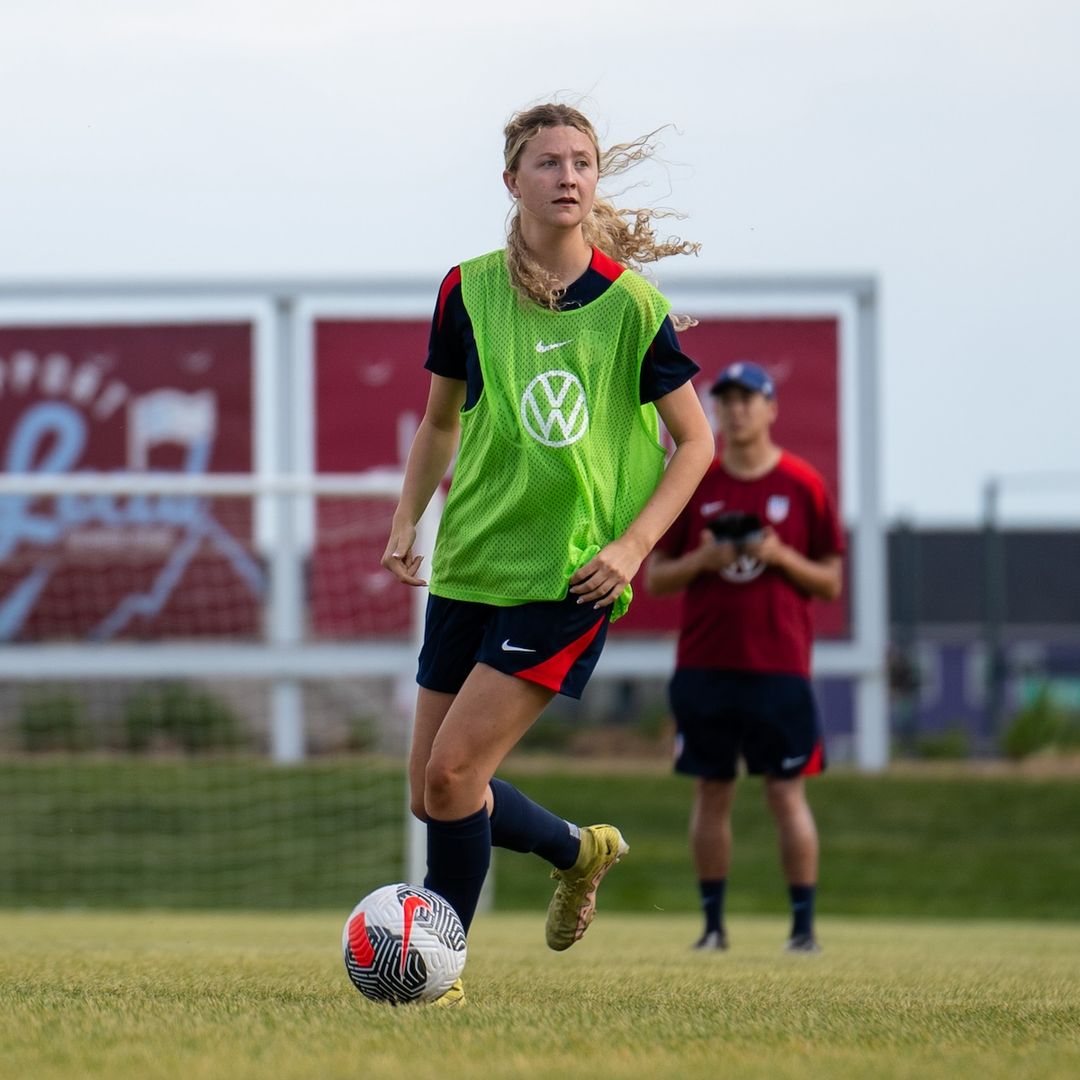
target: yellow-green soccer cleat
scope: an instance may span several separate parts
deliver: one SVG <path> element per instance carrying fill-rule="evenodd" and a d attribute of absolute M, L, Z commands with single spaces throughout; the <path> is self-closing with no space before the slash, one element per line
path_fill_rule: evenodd
<path fill-rule="evenodd" d="M 459 976 L 454 982 L 441 996 L 433 1001 L 432 1005 L 440 1007 L 456 1007 L 465 1005 L 465 994 L 462 980 Z"/>
<path fill-rule="evenodd" d="M 546 924 L 546 942 L 551 949 L 561 951 L 567 949 L 583 936 L 595 915 L 597 889 L 603 877 L 619 859 L 629 851 L 629 847 L 616 827 L 606 824 L 590 825 L 581 831 L 581 850 L 574 866 L 566 870 L 553 870 L 551 876 L 559 882 L 548 910 Z"/>

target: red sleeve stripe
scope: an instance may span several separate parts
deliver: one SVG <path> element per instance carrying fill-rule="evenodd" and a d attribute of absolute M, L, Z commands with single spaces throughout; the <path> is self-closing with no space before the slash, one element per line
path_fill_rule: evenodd
<path fill-rule="evenodd" d="M 459 266 L 455 266 L 447 275 L 442 284 L 440 290 L 438 303 L 437 324 L 441 328 L 445 305 L 450 293 L 461 284 L 461 271 Z"/>
<path fill-rule="evenodd" d="M 590 268 L 596 271 L 608 280 L 613 282 L 624 272 L 626 268 L 602 252 L 597 248 L 593 248 L 593 255 Z"/>
<path fill-rule="evenodd" d="M 808 463 L 795 455 L 785 452 L 784 459 L 788 473 L 799 480 L 809 490 L 815 509 L 819 514 L 823 512 L 827 498 L 827 493 L 824 481 L 820 474 Z"/>
<path fill-rule="evenodd" d="M 807 763 L 801 771 L 799 775 L 806 776 L 818 775 L 822 773 L 825 767 L 824 748 L 822 743 L 818 740 Z"/>

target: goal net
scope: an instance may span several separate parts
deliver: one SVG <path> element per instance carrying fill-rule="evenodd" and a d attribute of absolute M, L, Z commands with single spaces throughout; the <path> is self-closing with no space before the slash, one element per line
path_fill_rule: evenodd
<path fill-rule="evenodd" d="M 379 566 L 401 480 L 394 473 L 316 479 L 132 474 L 0 477 L 0 759 L 6 812 L 0 816 L 0 905 L 17 906 L 344 908 L 374 886 L 407 877 L 409 848 L 404 771 L 422 593 L 400 587 Z"/>

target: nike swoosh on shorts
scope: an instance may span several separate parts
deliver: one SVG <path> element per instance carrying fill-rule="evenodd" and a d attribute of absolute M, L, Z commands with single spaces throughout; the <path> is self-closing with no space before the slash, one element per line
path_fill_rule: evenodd
<path fill-rule="evenodd" d="M 501 647 L 503 651 L 512 652 L 528 652 L 532 653 L 536 652 L 536 649 L 521 647 L 510 644 L 509 639 L 505 639 Z"/>

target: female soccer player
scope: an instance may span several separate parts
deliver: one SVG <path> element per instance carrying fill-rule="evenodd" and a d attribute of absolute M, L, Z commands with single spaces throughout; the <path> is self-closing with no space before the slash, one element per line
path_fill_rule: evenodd
<path fill-rule="evenodd" d="M 599 178 L 623 171 L 652 152 L 648 137 L 602 152 L 589 119 L 566 104 L 545 104 L 520 112 L 505 126 L 505 184 L 514 204 L 506 248 L 462 263 L 443 279 L 434 315 L 427 368 L 431 373 L 428 403 L 408 458 L 403 487 L 382 563 L 401 583 L 420 588 L 422 555 L 413 551 L 417 523 L 457 450 L 456 468 L 435 543 L 410 764 L 411 811 L 428 824 L 428 871 L 424 884 L 449 900 L 468 931 L 495 845 L 539 855 L 552 863 L 558 884 L 546 920 L 548 946 L 564 950 L 581 937 L 592 920 L 599 880 L 629 848 L 617 828 L 600 824 L 581 829 L 545 810 L 493 773 L 556 693 L 579 698 L 601 651 L 608 623 L 623 613 L 631 600 L 630 580 L 695 489 L 713 456 L 713 436 L 690 380 L 699 368 L 679 351 L 665 298 L 628 266 L 697 250 L 684 241 L 656 241 L 649 211 L 619 211 L 596 194 Z M 656 414 L 662 418 L 676 446 L 665 469 Z M 464 1001 L 460 979 L 440 1003 Z"/>

